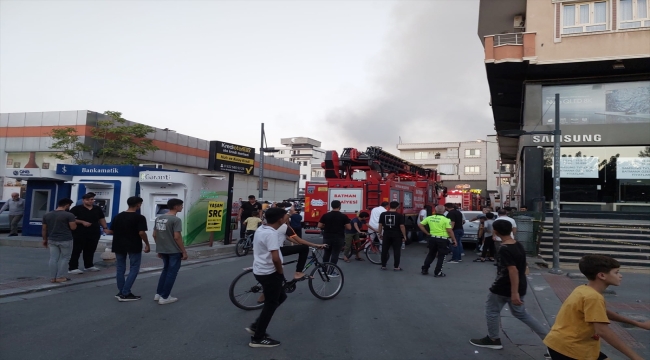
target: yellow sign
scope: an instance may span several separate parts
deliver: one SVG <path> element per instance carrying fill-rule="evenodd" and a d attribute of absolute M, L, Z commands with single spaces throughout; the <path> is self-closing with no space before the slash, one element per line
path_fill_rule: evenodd
<path fill-rule="evenodd" d="M 222 222 L 225 211 L 225 202 L 210 201 L 208 204 L 208 209 L 206 227 L 206 232 L 212 232 L 221 231 L 222 227 Z"/>
<path fill-rule="evenodd" d="M 218 153 L 217 155 L 216 153 L 216 159 L 225 161 L 232 162 L 249 165 L 254 165 L 255 162 L 254 159 L 249 159 L 237 156 L 230 155 Z"/>

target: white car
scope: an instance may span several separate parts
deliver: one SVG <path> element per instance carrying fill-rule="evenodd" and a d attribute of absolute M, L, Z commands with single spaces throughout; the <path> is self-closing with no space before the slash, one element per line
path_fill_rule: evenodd
<path fill-rule="evenodd" d="M 477 242 L 477 237 L 480 224 L 480 220 L 476 219 L 475 221 L 469 221 L 475 219 L 479 215 L 483 215 L 483 211 L 461 211 L 463 214 L 466 221 L 463 226 L 464 232 L 462 239 L 463 242 Z M 495 220 L 497 217 L 497 213 L 493 213 L 495 216 Z"/>

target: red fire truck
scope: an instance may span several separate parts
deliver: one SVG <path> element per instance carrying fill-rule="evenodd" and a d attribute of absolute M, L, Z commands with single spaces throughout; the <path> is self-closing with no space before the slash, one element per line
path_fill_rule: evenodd
<path fill-rule="evenodd" d="M 475 211 L 482 210 L 483 204 L 483 200 L 480 194 L 480 190 L 471 189 L 467 188 L 450 190 L 449 190 L 446 198 L 446 202 L 449 203 L 461 204 L 461 209 L 466 210 Z"/>
<path fill-rule="evenodd" d="M 417 221 L 419 212 L 426 205 L 444 204 L 445 189 L 441 185 L 439 176 L 435 170 L 422 168 L 406 161 L 377 147 L 368 147 L 364 153 L 354 148 L 345 148 L 340 156 L 336 151 L 328 151 L 322 166 L 325 171 L 326 182 L 307 182 L 305 189 L 305 227 L 315 228 L 321 216 L 329 210 L 331 200 L 341 200 L 341 211 L 352 218 L 359 212 L 365 210 L 369 212 L 383 202 L 398 201 L 401 205 L 398 211 L 405 215 L 409 241 L 416 239 Z"/>

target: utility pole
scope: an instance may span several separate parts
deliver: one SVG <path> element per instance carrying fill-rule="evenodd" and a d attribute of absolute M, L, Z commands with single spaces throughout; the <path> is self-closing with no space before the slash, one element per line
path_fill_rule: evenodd
<path fill-rule="evenodd" d="M 561 159 L 560 152 L 560 140 L 561 136 L 560 123 L 560 94 L 555 93 L 555 128 L 553 132 L 554 138 L 554 155 L 553 200 L 553 268 L 548 272 L 555 274 L 561 274 L 559 261 L 560 253 L 560 170 L 560 163 Z"/>
<path fill-rule="evenodd" d="M 258 197 L 259 199 L 263 199 L 263 191 L 264 169 L 264 144 L 265 136 L 264 127 L 264 123 L 261 123 L 261 138 L 259 158 L 259 171 L 258 169 L 259 177 L 259 183 L 258 187 L 259 187 Z"/>

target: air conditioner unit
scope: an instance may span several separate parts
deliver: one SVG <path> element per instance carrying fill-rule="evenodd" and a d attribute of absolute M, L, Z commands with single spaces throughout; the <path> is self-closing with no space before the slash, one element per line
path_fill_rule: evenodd
<path fill-rule="evenodd" d="M 514 17 L 514 23 L 513 25 L 515 29 L 521 29 L 525 28 L 525 23 L 523 15 L 518 15 Z"/>
<path fill-rule="evenodd" d="M 158 169 L 163 169 L 163 164 L 139 164 L 140 167 L 146 167 Z"/>

